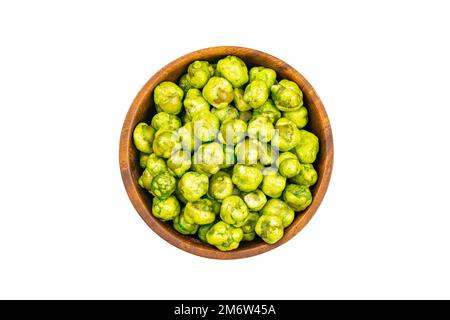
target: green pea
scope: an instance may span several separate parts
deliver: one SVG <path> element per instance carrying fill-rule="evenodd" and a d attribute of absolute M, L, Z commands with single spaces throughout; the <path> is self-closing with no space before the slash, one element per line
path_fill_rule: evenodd
<path fill-rule="evenodd" d="M 297 211 L 301 211 L 307 208 L 311 204 L 312 200 L 312 195 L 308 187 L 295 184 L 289 184 L 284 191 L 283 198 L 288 205 L 292 208 Z"/>
<path fill-rule="evenodd" d="M 145 123 L 141 122 L 135 128 L 133 134 L 134 143 L 137 149 L 142 152 L 147 153 L 147 154 L 152 153 L 152 145 L 154 138 L 155 133 L 155 129 Z"/>
<path fill-rule="evenodd" d="M 231 83 L 224 78 L 220 77 L 212 77 L 205 86 L 202 91 L 203 97 L 213 106 L 219 109 L 227 107 L 233 100 L 234 96 L 234 92 Z"/>
<path fill-rule="evenodd" d="M 301 163 L 308 164 L 313 163 L 316 159 L 317 155 L 319 151 L 319 138 L 312 133 L 305 130 L 300 130 L 299 135 L 299 143 L 295 146 L 295 151 Z"/>
<path fill-rule="evenodd" d="M 154 93 L 154 101 L 157 107 L 158 107 L 163 111 L 172 114 L 177 114 L 181 112 L 182 106 L 182 101 L 184 94 L 183 90 L 174 83 L 169 81 L 165 81 L 156 86 Z"/>
<path fill-rule="evenodd" d="M 267 100 L 269 96 L 269 90 L 265 82 L 261 80 L 253 80 L 246 88 L 243 97 L 244 101 L 248 103 L 253 109 L 257 108 L 263 105 Z"/>
<path fill-rule="evenodd" d="M 247 83 L 249 79 L 247 66 L 241 59 L 235 56 L 228 56 L 218 61 L 216 69 L 219 74 L 226 79 L 231 83 L 233 87 L 238 88 L 242 86 Z"/>
<path fill-rule="evenodd" d="M 171 196 L 165 199 L 157 197 L 153 198 L 152 210 L 152 214 L 156 217 L 160 219 L 165 221 L 172 220 L 177 217 L 180 212 L 180 204 L 175 196 Z"/>
<path fill-rule="evenodd" d="M 283 237 L 284 233 L 283 225 L 281 220 L 278 216 L 272 215 L 262 215 L 258 220 L 255 227 L 255 231 L 266 243 L 273 244 L 279 241 Z"/>

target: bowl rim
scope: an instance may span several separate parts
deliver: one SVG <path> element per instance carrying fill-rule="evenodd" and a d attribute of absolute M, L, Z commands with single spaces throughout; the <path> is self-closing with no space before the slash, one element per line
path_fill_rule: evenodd
<path fill-rule="evenodd" d="M 246 258 L 270 251 L 289 241 L 302 230 L 315 214 L 324 197 L 330 182 L 334 158 L 334 151 L 332 131 L 328 116 L 321 100 L 311 84 L 294 68 L 280 59 L 262 51 L 238 46 L 217 46 L 197 50 L 186 54 L 170 62 L 154 74 L 145 84 L 135 97 L 126 115 L 121 132 L 119 150 L 119 162 L 122 179 L 129 199 L 140 216 L 153 231 L 169 243 L 182 250 L 201 257 L 216 259 L 235 259 Z M 157 79 L 167 76 L 172 68 L 180 63 L 185 64 L 197 60 L 202 56 L 214 55 L 219 56 L 234 55 L 238 56 L 243 52 L 249 54 L 253 53 L 259 55 L 264 59 L 269 60 L 284 68 L 289 68 L 302 83 L 301 87 L 304 95 L 308 96 L 309 108 L 313 105 L 319 115 L 324 138 L 321 147 L 325 141 L 327 151 L 324 155 L 323 162 L 324 170 L 318 182 L 316 193 L 310 206 L 286 229 L 283 238 L 276 243 L 271 245 L 263 242 L 229 251 L 223 252 L 210 245 L 199 244 L 173 230 L 169 230 L 163 227 L 157 218 L 152 215 L 138 189 L 140 187 L 133 177 L 131 167 L 130 148 L 134 148 L 132 136 L 133 130 L 132 126 L 137 115 L 137 111 Z"/>

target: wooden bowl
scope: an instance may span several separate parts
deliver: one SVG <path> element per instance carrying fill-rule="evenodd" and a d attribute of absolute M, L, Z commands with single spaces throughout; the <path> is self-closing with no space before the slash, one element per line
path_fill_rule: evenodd
<path fill-rule="evenodd" d="M 308 222 L 312 218 L 319 206 L 326 192 L 330 180 L 333 163 L 333 144 L 331 127 L 324 107 L 319 97 L 313 88 L 303 76 L 291 66 L 281 60 L 263 52 L 248 48 L 227 46 L 204 49 L 187 54 L 175 60 L 164 67 L 153 76 L 138 93 L 129 110 L 123 125 L 120 142 L 120 170 L 125 187 L 131 201 L 137 211 L 148 226 L 164 239 L 178 248 L 199 256 L 218 259 L 233 259 L 249 257 L 269 251 L 288 241 L 298 233 Z M 195 237 L 182 235 L 174 230 L 171 223 L 163 222 L 154 217 L 151 212 L 152 196 L 138 185 L 137 181 L 142 172 L 138 159 L 138 151 L 134 146 L 132 136 L 133 130 L 138 123 L 144 121 L 149 122 L 155 111 L 152 94 L 154 89 L 160 82 L 167 80 L 176 82 L 181 75 L 186 72 L 188 65 L 195 60 L 205 60 L 214 62 L 228 55 L 236 55 L 245 61 L 249 67 L 256 66 L 264 66 L 274 69 L 279 77 L 288 79 L 297 83 L 303 92 L 305 104 L 309 112 L 310 120 L 306 129 L 311 131 L 319 137 L 320 143 L 320 151 L 314 165 L 318 173 L 318 181 L 311 189 L 313 196 L 312 204 L 304 211 L 296 214 L 295 220 L 285 231 L 284 237 L 275 244 L 269 245 L 260 240 L 252 242 L 241 242 L 240 247 L 234 251 L 222 252 L 212 246 L 203 243 Z"/>

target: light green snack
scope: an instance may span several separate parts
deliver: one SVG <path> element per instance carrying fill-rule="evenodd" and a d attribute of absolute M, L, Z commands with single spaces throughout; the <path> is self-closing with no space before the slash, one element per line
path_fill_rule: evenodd
<path fill-rule="evenodd" d="M 140 151 L 139 157 L 139 161 L 140 167 L 144 169 L 146 168 L 149 155 L 149 154 L 141 152 Z"/>
<path fill-rule="evenodd" d="M 153 198 L 152 210 L 152 214 L 156 217 L 160 219 L 165 221 L 172 220 L 177 217 L 180 212 L 180 204 L 175 196 L 171 196 L 166 199 L 162 199 L 158 197 Z"/>
<path fill-rule="evenodd" d="M 250 241 L 254 240 L 255 236 L 256 236 L 255 229 L 256 224 L 260 217 L 258 213 L 256 212 L 250 212 L 242 227 L 243 233 L 243 241 Z"/>
<path fill-rule="evenodd" d="M 222 221 L 219 221 L 211 227 L 211 228 L 206 234 L 206 239 L 209 244 L 216 246 L 219 250 L 223 251 L 227 251 L 232 250 L 238 248 L 240 242 L 243 238 L 243 232 L 241 228 L 235 228 L 226 223 Z"/>
<path fill-rule="evenodd" d="M 280 240 L 283 236 L 284 232 L 283 225 L 281 220 L 278 216 L 270 215 L 262 215 L 258 220 L 255 227 L 255 231 L 266 243 L 273 244 Z"/>
<path fill-rule="evenodd" d="M 227 121 L 230 120 L 239 119 L 239 112 L 236 108 L 231 106 L 227 106 L 227 107 L 221 109 L 213 108 L 211 111 L 219 120 L 222 124 Z"/>
<path fill-rule="evenodd" d="M 178 135 L 176 131 L 161 129 L 156 132 L 152 147 L 154 154 L 160 157 L 166 158 L 166 159 L 170 157 L 172 153 L 180 149 L 181 145 L 180 137 Z"/>
<path fill-rule="evenodd" d="M 281 175 L 287 178 L 291 178 L 297 175 L 300 171 L 301 165 L 298 159 L 294 159 L 290 158 L 291 159 L 286 159 L 281 162 L 279 166 L 279 171 Z"/>
<path fill-rule="evenodd" d="M 251 105 L 247 103 L 244 99 L 244 90 L 239 88 L 235 88 L 234 91 L 234 104 L 239 111 L 242 112 L 248 111 L 252 110 L 252 109 Z"/>
<path fill-rule="evenodd" d="M 181 112 L 182 106 L 182 101 L 184 94 L 183 90 L 174 83 L 169 81 L 165 81 L 156 86 L 154 93 L 154 101 L 157 107 L 162 111 L 172 114 L 177 114 Z"/>
<path fill-rule="evenodd" d="M 203 198 L 205 199 L 200 199 L 194 202 L 187 202 L 184 213 L 186 221 L 190 223 L 194 223 L 200 225 L 204 225 L 209 224 L 215 221 L 216 216 L 214 208 L 214 203 L 211 199 Z"/>
<path fill-rule="evenodd" d="M 301 211 L 307 208 L 311 204 L 312 200 L 312 195 L 308 187 L 295 184 L 289 184 L 284 191 L 283 198 L 288 205 L 296 211 Z"/>
<path fill-rule="evenodd" d="M 294 210 L 286 203 L 283 201 L 279 199 L 270 199 L 264 207 L 261 212 L 262 215 L 272 215 L 277 216 L 281 219 L 283 227 L 288 227 L 292 222 L 294 220 L 295 214 Z"/>
<path fill-rule="evenodd" d="M 259 167 L 240 164 L 236 164 L 233 169 L 232 180 L 238 189 L 244 192 L 250 192 L 256 190 L 262 181 L 263 180 L 263 176 Z"/>
<path fill-rule="evenodd" d="M 178 136 L 180 137 L 181 143 L 182 148 L 186 151 L 192 152 L 195 149 L 196 145 L 196 139 L 194 135 L 194 131 L 192 122 L 187 122 L 182 127 L 178 129 Z"/>
<path fill-rule="evenodd" d="M 213 75 L 214 71 L 213 67 L 206 61 L 195 61 L 189 65 L 188 69 L 187 80 L 192 88 L 200 89 L 204 87 L 212 75 Z"/>
<path fill-rule="evenodd" d="M 267 201 L 266 195 L 260 190 L 258 188 L 257 190 L 247 193 L 242 194 L 242 198 L 249 209 L 249 210 L 254 211 L 259 211 L 263 208 Z"/>
<path fill-rule="evenodd" d="M 191 165 L 191 156 L 190 152 L 182 150 L 173 153 L 167 162 L 167 166 L 170 170 L 172 172 L 178 177 L 181 177 L 184 173 L 190 169 Z"/>
<path fill-rule="evenodd" d="M 151 184 L 151 193 L 156 197 L 158 197 L 162 199 L 166 199 L 175 191 L 176 187 L 176 179 L 168 172 L 163 172 L 154 177 Z"/>
<path fill-rule="evenodd" d="M 255 80 L 261 80 L 265 82 L 267 87 L 269 89 L 275 84 L 277 75 L 276 76 L 276 72 L 272 69 L 263 67 L 254 67 L 250 69 L 250 74 L 249 72 L 250 78 L 250 82 L 254 81 Z"/>
<path fill-rule="evenodd" d="M 307 109 L 303 105 L 299 110 L 290 112 L 285 112 L 283 113 L 283 117 L 288 119 L 295 123 L 297 127 L 297 128 L 301 129 L 307 125 L 308 121 L 308 113 Z"/>
<path fill-rule="evenodd" d="M 222 202 L 220 212 L 220 216 L 223 221 L 227 223 L 236 227 L 241 227 L 244 223 L 249 213 L 248 208 L 243 200 L 239 196 L 235 195 L 232 195 L 225 198 Z"/>
<path fill-rule="evenodd" d="M 199 114 L 203 114 L 205 112 L 209 112 L 210 110 L 210 106 L 208 102 L 204 99 L 200 90 L 198 89 L 190 89 L 187 93 L 185 98 L 183 102 L 184 107 L 186 111 L 186 115 L 189 121 L 193 119 L 195 115 Z"/>
<path fill-rule="evenodd" d="M 151 184 L 154 176 L 146 169 L 147 170 L 144 170 L 142 174 L 138 180 L 138 184 L 143 188 L 149 191 L 151 190 Z"/>
<path fill-rule="evenodd" d="M 297 184 L 302 185 L 309 187 L 313 185 L 317 182 L 318 177 L 317 173 L 312 164 L 300 164 L 300 167 L 299 174 L 291 178 L 292 181 Z"/>
<path fill-rule="evenodd" d="M 152 145 L 154 138 L 155 133 L 155 129 L 148 125 L 148 124 L 141 122 L 135 128 L 133 134 L 134 143 L 137 149 L 142 152 L 147 153 L 147 154 L 152 153 Z"/>
<path fill-rule="evenodd" d="M 284 79 L 277 84 L 271 87 L 271 97 L 276 106 L 280 111 L 287 112 L 295 111 L 300 109 L 303 105 L 303 94 L 302 92 L 295 82 Z"/>
<path fill-rule="evenodd" d="M 265 82 L 261 80 L 253 80 L 246 88 L 243 97 L 244 101 L 248 103 L 253 109 L 257 108 L 263 105 L 267 100 L 269 96 L 269 90 Z"/>
<path fill-rule="evenodd" d="M 280 118 L 277 122 L 275 126 L 276 131 L 272 139 L 272 145 L 276 146 L 282 151 L 288 151 L 293 148 L 299 143 L 300 139 L 300 132 L 296 126 L 293 122 L 285 118 Z"/>
<path fill-rule="evenodd" d="M 146 170 L 152 175 L 155 176 L 163 172 L 167 171 L 167 167 L 166 162 L 155 154 L 150 154 L 147 160 Z"/>
<path fill-rule="evenodd" d="M 253 117 L 261 116 L 265 116 L 272 124 L 275 124 L 281 117 L 281 113 L 274 105 L 271 99 L 267 99 L 265 103 L 261 106 L 253 110 Z"/>
<path fill-rule="evenodd" d="M 254 165 L 258 163 L 261 146 L 260 142 L 258 140 L 250 139 L 245 139 L 237 144 L 235 148 L 235 152 L 238 163 L 242 163 L 248 165 Z"/>
<path fill-rule="evenodd" d="M 286 185 L 286 178 L 281 175 L 275 170 L 267 170 L 266 174 L 265 174 L 263 179 L 261 188 L 264 193 L 268 196 L 272 198 L 278 198 L 281 196 L 284 189 Z"/>
<path fill-rule="evenodd" d="M 185 93 L 187 93 L 189 89 L 193 88 L 192 87 L 189 82 L 187 78 L 187 74 L 185 74 L 180 77 L 180 79 L 178 85 L 184 92 Z"/>
<path fill-rule="evenodd" d="M 197 114 L 193 117 L 192 122 L 193 124 L 194 136 L 203 142 L 207 142 L 214 141 L 216 137 L 220 124 L 219 120 L 213 113 L 209 112 L 202 112 L 204 113 Z"/>
<path fill-rule="evenodd" d="M 209 143 L 201 145 L 195 153 L 194 152 L 193 162 L 199 170 L 208 174 L 214 174 L 218 172 L 222 166 L 224 162 L 224 154 L 222 145 L 216 142 L 211 142 L 213 143 Z"/>
<path fill-rule="evenodd" d="M 162 129 L 169 130 L 175 130 L 181 127 L 181 120 L 176 116 L 172 114 L 170 114 L 166 112 L 161 112 L 156 114 L 153 118 L 151 122 L 152 127 L 156 130 Z"/>
<path fill-rule="evenodd" d="M 197 233 L 200 240 L 203 242 L 207 243 L 206 235 L 207 233 L 212 227 L 215 223 L 214 222 L 212 223 L 200 226 Z"/>
<path fill-rule="evenodd" d="M 313 163 L 316 159 L 317 154 L 319 151 L 319 138 L 312 133 L 305 130 L 300 130 L 300 135 L 299 142 L 295 148 L 296 153 L 301 163 L 308 164 Z"/>
<path fill-rule="evenodd" d="M 268 142 L 272 139 L 274 132 L 274 128 L 273 124 L 269 121 L 267 117 L 262 116 L 258 116 L 250 120 L 248 127 L 248 134 L 250 138 L 260 140 L 258 141 L 264 142 Z"/>
<path fill-rule="evenodd" d="M 228 56 L 218 61 L 216 68 L 217 73 L 228 80 L 232 85 L 233 87 L 238 88 L 242 86 L 247 83 L 249 79 L 247 66 L 241 59 L 235 56 Z"/>
<path fill-rule="evenodd" d="M 247 124 L 243 121 L 238 119 L 232 119 L 234 120 L 229 120 L 221 124 L 220 130 L 222 137 L 227 145 L 234 145 L 236 144 L 244 138 L 246 133 L 247 128 Z"/>
<path fill-rule="evenodd" d="M 213 198 L 218 200 L 222 200 L 229 196 L 233 194 L 233 185 L 230 174 L 223 171 L 219 171 L 211 177 L 209 185 L 209 195 Z"/>
<path fill-rule="evenodd" d="M 219 109 L 227 107 L 233 100 L 234 96 L 234 92 L 231 83 L 224 78 L 220 77 L 211 77 L 205 86 L 202 91 L 203 97 L 213 106 Z"/>
<path fill-rule="evenodd" d="M 196 172 L 189 171 L 184 174 L 180 179 L 178 183 L 178 188 L 181 194 L 186 200 L 190 202 L 194 202 L 198 200 L 208 192 L 209 184 L 209 180 L 207 175 Z"/>
<path fill-rule="evenodd" d="M 174 218 L 173 223 L 173 227 L 180 233 L 186 235 L 191 235 L 196 233 L 199 227 L 197 224 L 193 223 L 189 223 L 186 219 L 184 214 L 184 210 L 179 215 Z"/>

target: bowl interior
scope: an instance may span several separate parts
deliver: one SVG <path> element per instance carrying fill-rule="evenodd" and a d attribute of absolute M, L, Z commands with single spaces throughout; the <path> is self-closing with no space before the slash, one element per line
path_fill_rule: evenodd
<path fill-rule="evenodd" d="M 268 251 L 286 242 L 302 229 L 314 214 L 323 198 L 330 179 L 333 156 L 333 150 L 331 130 L 326 113 L 320 100 L 314 90 L 304 77 L 293 68 L 279 59 L 262 52 L 251 49 L 235 47 L 220 47 L 200 50 L 181 57 L 166 66 L 153 76 L 141 90 L 132 105 L 127 115 L 122 133 L 120 152 L 120 161 L 122 176 L 130 198 L 136 209 L 149 226 L 163 238 L 183 250 L 202 256 L 210 258 L 229 259 L 247 257 Z M 132 131 L 139 122 L 150 122 L 155 112 L 153 100 L 153 90 L 161 82 L 167 80 L 177 82 L 180 76 L 185 73 L 189 64 L 196 60 L 204 60 L 215 62 L 228 55 L 236 55 L 245 61 L 249 69 L 254 66 L 265 66 L 273 69 L 277 72 L 278 80 L 284 78 L 296 82 L 304 92 L 304 101 L 309 113 L 309 122 L 306 129 L 319 136 L 320 150 L 314 165 L 319 175 L 317 183 L 312 187 L 313 201 L 305 211 L 296 214 L 295 220 L 285 231 L 284 237 L 274 245 L 268 245 L 259 239 L 251 242 L 241 242 L 240 247 L 234 251 L 222 252 L 211 246 L 203 243 L 197 237 L 181 235 L 173 229 L 171 222 L 163 222 L 155 218 L 151 213 L 152 196 L 137 184 L 138 179 L 142 173 L 138 159 L 138 150 L 134 147 L 132 139 Z"/>

